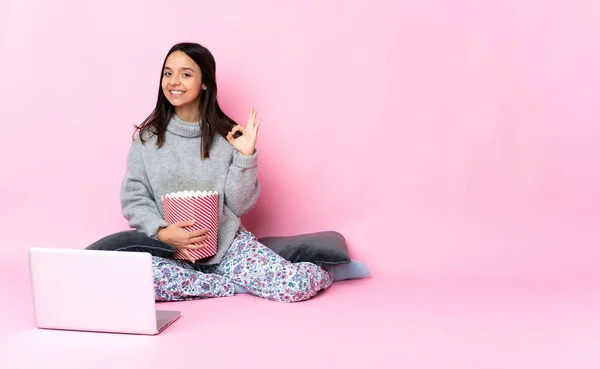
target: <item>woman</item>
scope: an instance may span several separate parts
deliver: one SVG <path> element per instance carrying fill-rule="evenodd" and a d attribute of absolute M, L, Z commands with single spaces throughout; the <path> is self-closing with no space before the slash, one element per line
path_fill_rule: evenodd
<path fill-rule="evenodd" d="M 222 112 L 217 101 L 217 87 L 215 77 L 215 61 L 208 49 L 196 43 L 181 43 L 172 47 L 164 60 L 156 107 L 147 119 L 136 129 L 127 160 L 127 170 L 121 186 L 122 213 L 136 231 L 125 246 L 117 240 L 123 233 L 113 235 L 115 250 L 140 251 L 140 247 L 152 253 L 156 299 L 160 302 L 232 295 L 237 291 L 244 291 L 273 301 L 294 302 L 309 299 L 332 284 L 332 275 L 329 271 L 311 263 L 290 263 L 260 243 L 241 223 L 240 218 L 254 206 L 259 196 L 260 185 L 257 179 L 257 151 L 255 147 L 260 121 L 256 119 L 256 111 L 252 107 L 246 128 L 237 124 Z M 188 232 L 183 228 L 193 223 L 185 222 L 169 225 L 165 220 L 160 198 L 163 194 L 186 190 L 211 190 L 219 193 L 219 221 L 217 254 L 209 258 L 194 261 L 187 250 L 202 248 L 194 244 L 208 240 L 207 230 Z M 190 260 L 177 260 L 169 256 L 176 248 Z M 108 249 L 96 243 L 87 249 Z"/>

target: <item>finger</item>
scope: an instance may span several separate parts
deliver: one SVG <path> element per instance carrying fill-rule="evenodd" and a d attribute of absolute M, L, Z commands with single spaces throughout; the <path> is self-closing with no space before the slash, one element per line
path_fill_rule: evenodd
<path fill-rule="evenodd" d="M 204 235 L 204 236 L 195 237 L 189 240 L 189 242 L 191 245 L 198 244 L 202 244 L 209 239 L 209 237 L 208 235 Z"/>
<path fill-rule="evenodd" d="M 202 229 L 194 231 L 189 233 L 189 239 L 206 235 L 206 234 L 208 231 L 208 229 L 206 228 L 202 228 Z"/>
<path fill-rule="evenodd" d="M 205 247 L 207 245 L 203 243 L 197 244 L 192 243 L 188 243 L 180 246 L 178 247 L 182 250 L 199 250 Z"/>
<path fill-rule="evenodd" d="M 254 110 L 254 106 L 251 106 L 250 109 L 250 111 L 248 119 L 248 124 L 250 124 L 253 118 Z"/>
<path fill-rule="evenodd" d="M 254 128 L 254 131 L 253 131 L 255 135 L 257 135 L 258 129 L 262 121 L 263 120 L 259 119 L 256 124 Z"/>
<path fill-rule="evenodd" d="M 188 249 L 180 249 L 180 252 L 192 263 L 196 262 L 195 261 L 191 256 L 187 250 Z"/>
<path fill-rule="evenodd" d="M 203 243 L 200 244 L 191 244 L 186 247 L 189 249 L 196 250 L 200 250 L 207 246 Z"/>
<path fill-rule="evenodd" d="M 239 131 L 243 134 L 242 135 L 245 133 L 245 129 L 243 127 L 239 126 L 236 126 L 227 134 L 226 139 L 233 145 L 236 138 L 235 136 L 234 138 L 234 134 Z"/>
<path fill-rule="evenodd" d="M 253 127 L 256 114 L 256 112 L 253 105 L 251 108 L 248 120 L 247 126 L 250 130 Z"/>
<path fill-rule="evenodd" d="M 192 226 L 194 224 L 194 220 L 186 220 L 188 221 L 183 221 L 173 224 L 176 226 L 181 228 L 186 227 Z"/>
<path fill-rule="evenodd" d="M 238 131 L 242 132 L 242 134 L 244 134 L 246 129 L 242 126 L 240 125 L 236 125 L 231 129 L 230 133 L 232 136 Z"/>

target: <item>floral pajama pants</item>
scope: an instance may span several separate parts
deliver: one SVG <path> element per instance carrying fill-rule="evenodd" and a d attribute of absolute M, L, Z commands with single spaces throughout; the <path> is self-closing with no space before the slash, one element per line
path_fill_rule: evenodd
<path fill-rule="evenodd" d="M 260 243 L 250 232 L 240 231 L 219 265 L 201 265 L 197 271 L 188 261 L 153 256 L 155 295 L 157 301 L 179 301 L 203 298 L 231 296 L 235 294 L 234 284 L 238 285 L 254 295 L 270 300 L 284 302 L 297 302 L 309 299 L 332 284 L 333 280 L 331 272 L 311 263 L 291 263 Z"/>

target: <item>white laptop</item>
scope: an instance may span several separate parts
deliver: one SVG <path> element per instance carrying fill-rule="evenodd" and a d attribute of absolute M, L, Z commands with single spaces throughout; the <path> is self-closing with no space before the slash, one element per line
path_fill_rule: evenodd
<path fill-rule="evenodd" d="M 29 258 L 36 327 L 49 329 L 152 335 L 160 333 L 181 316 L 179 311 L 156 311 L 151 254 L 150 253 L 113 251 L 46 248 L 34 248 L 29 248 Z"/>

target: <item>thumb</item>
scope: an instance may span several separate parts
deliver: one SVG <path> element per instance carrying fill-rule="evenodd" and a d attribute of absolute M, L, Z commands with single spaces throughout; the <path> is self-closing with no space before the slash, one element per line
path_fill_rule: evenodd
<path fill-rule="evenodd" d="M 180 249 L 180 252 L 192 263 L 196 262 L 195 261 L 191 256 L 188 251 L 187 249 Z"/>
<path fill-rule="evenodd" d="M 185 227 L 192 226 L 194 224 L 194 220 L 188 220 L 186 221 L 182 221 L 175 224 L 176 226 L 181 227 Z"/>
<path fill-rule="evenodd" d="M 227 139 L 229 143 L 233 144 L 234 143 L 234 139 L 232 134 L 230 131 L 227 135 L 226 139 Z"/>

